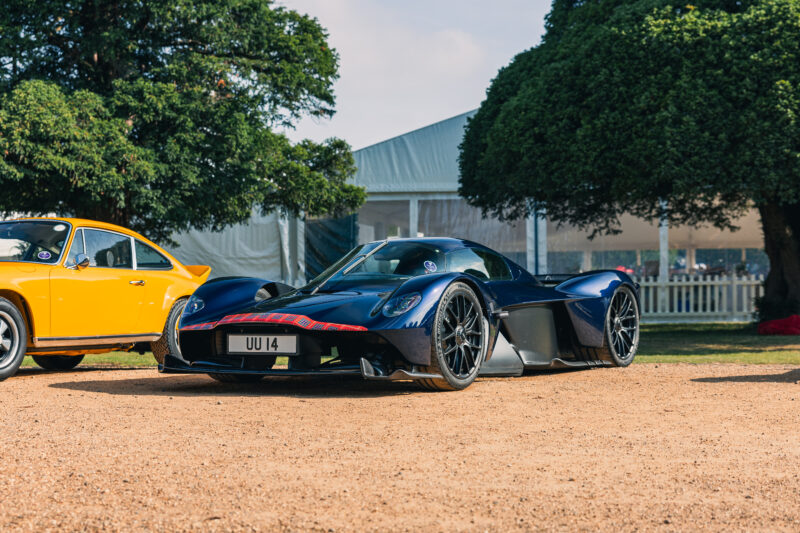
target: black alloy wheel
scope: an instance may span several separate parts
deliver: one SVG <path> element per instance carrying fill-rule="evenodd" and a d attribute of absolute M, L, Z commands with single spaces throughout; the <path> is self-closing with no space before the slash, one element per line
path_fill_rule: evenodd
<path fill-rule="evenodd" d="M 608 310 L 606 322 L 606 338 L 609 354 L 615 366 L 628 366 L 633 360 L 638 349 L 640 333 L 640 319 L 638 303 L 632 290 L 628 287 L 623 285 L 618 288 L 613 296 Z"/>
<path fill-rule="evenodd" d="M 421 383 L 424 387 L 435 390 L 460 390 L 470 385 L 478 375 L 485 355 L 485 341 L 487 334 L 487 325 L 480 302 L 472 289 L 464 283 L 454 283 L 443 294 L 435 317 L 432 343 L 431 364 L 425 371 L 429 373 L 441 374 L 444 379 L 424 379 Z"/>

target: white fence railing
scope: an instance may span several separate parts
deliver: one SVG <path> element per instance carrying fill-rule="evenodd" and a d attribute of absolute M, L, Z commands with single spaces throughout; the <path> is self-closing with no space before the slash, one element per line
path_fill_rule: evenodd
<path fill-rule="evenodd" d="M 667 281 L 660 281 L 656 276 L 636 279 L 640 286 L 641 309 L 643 320 L 653 322 L 736 321 L 751 321 L 755 310 L 755 299 L 763 295 L 763 276 L 713 276 L 686 275 L 672 277 Z"/>

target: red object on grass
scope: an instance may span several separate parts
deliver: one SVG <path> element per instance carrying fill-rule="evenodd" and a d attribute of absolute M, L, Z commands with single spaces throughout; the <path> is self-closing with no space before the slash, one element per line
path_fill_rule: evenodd
<path fill-rule="evenodd" d="M 793 315 L 786 318 L 762 322 L 758 326 L 758 333 L 761 335 L 800 335 L 800 315 Z"/>

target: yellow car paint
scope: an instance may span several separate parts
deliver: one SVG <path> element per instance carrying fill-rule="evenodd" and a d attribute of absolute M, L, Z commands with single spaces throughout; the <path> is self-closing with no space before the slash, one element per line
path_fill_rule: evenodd
<path fill-rule="evenodd" d="M 210 268 L 206 266 L 185 266 L 160 247 L 133 231 L 107 223 L 73 218 L 19 219 L 21 220 L 56 220 L 71 225 L 69 239 L 57 264 L 0 262 L 0 296 L 9 299 L 19 308 L 27 322 L 29 352 L 70 354 L 95 353 L 129 347 L 135 342 L 154 341 L 161 336 L 170 310 L 176 300 L 190 296 L 209 276 Z M 81 270 L 67 265 L 68 255 L 78 229 L 94 229 L 109 232 L 118 239 L 129 238 L 133 249 L 136 241 L 158 252 L 172 263 L 168 269 L 127 268 L 90 266 Z M 76 245 L 82 248 L 82 239 Z"/>

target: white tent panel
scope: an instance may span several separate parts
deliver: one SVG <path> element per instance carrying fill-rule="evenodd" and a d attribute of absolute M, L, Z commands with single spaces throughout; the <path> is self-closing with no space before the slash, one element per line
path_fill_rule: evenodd
<path fill-rule="evenodd" d="M 212 266 L 211 278 L 234 275 L 260 277 L 268 279 L 279 280 L 284 278 L 283 273 L 289 264 L 289 238 L 288 223 L 275 213 L 264 216 L 255 213 L 248 222 L 228 228 L 222 232 L 192 231 L 176 235 L 175 239 L 180 246 L 169 250 L 178 260 L 185 264 L 203 264 Z"/>
<path fill-rule="evenodd" d="M 458 147 L 462 141 L 468 118 L 476 114 L 476 109 L 457 116 L 399 136 L 354 152 L 355 163 L 358 169 L 354 179 L 355 184 L 366 187 L 367 193 L 401 193 L 454 192 L 458 190 L 459 171 L 458 166 Z"/>

